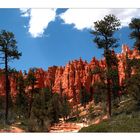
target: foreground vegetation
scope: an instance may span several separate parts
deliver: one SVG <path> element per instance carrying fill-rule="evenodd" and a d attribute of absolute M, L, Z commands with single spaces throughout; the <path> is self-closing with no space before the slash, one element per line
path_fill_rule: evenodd
<path fill-rule="evenodd" d="M 136 116 L 137 117 L 133 116 L 123 115 L 119 115 L 118 117 L 114 117 L 107 121 L 101 122 L 100 124 L 92 125 L 91 125 L 87 127 L 82 128 L 79 132 L 140 132 L 140 117 Z"/>
<path fill-rule="evenodd" d="M 138 103 L 134 100 L 130 98 L 128 98 L 122 102 L 118 108 L 113 108 L 113 115 L 110 119 L 106 120 L 103 121 L 98 124 L 94 124 L 87 126 L 89 127 L 84 127 L 78 132 L 140 132 L 140 107 Z"/>

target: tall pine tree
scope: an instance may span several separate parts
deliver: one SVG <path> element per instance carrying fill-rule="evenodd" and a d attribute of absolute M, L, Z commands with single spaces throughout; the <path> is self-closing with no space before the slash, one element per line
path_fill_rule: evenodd
<path fill-rule="evenodd" d="M 5 106 L 5 123 L 8 123 L 8 114 L 9 104 L 10 88 L 10 82 L 8 78 L 9 73 L 8 70 L 9 66 L 8 65 L 9 62 L 15 59 L 19 59 L 21 55 L 22 54 L 18 51 L 17 46 L 17 42 L 15 37 L 13 33 L 8 31 L 2 30 L 0 33 L 0 51 L 2 54 L 2 61 L 4 65 L 5 71 L 5 103 L 6 101 Z"/>
<path fill-rule="evenodd" d="M 134 44 L 136 48 L 139 52 L 140 54 L 140 19 L 138 18 L 134 18 L 131 20 L 131 24 L 130 22 L 129 27 L 132 31 L 130 34 L 130 38 L 133 39 L 135 39 L 135 43 Z"/>
<path fill-rule="evenodd" d="M 107 73 L 109 73 L 111 69 L 111 50 L 109 49 L 118 47 L 117 41 L 119 41 L 114 37 L 114 33 L 119 29 L 120 23 L 119 19 L 113 15 L 108 15 L 106 16 L 101 20 L 94 22 L 94 30 L 90 33 L 94 35 L 93 43 L 94 42 L 96 43 L 98 48 L 100 49 L 104 49 L 104 54 L 106 62 L 106 65 Z M 107 82 L 108 98 L 108 110 L 110 117 L 111 115 L 111 81 L 109 77 L 107 75 Z"/>

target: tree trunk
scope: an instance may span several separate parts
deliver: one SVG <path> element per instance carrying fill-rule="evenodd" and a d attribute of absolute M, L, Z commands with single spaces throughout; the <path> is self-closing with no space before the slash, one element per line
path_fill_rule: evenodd
<path fill-rule="evenodd" d="M 108 96 L 107 94 L 107 99 L 108 113 L 111 118 L 111 86 L 110 79 L 107 74 L 107 92 Z M 106 64 L 107 66 L 107 72 L 108 74 L 111 67 L 110 61 L 109 58 L 110 52 L 109 51 L 111 50 L 105 50 L 104 54 L 105 53 Z"/>
<path fill-rule="evenodd" d="M 111 91 L 110 84 L 110 80 L 111 79 L 107 78 L 107 88 L 108 94 L 107 99 L 108 111 L 110 117 L 111 115 Z"/>
<path fill-rule="evenodd" d="M 8 74 L 8 63 L 7 56 L 7 52 L 5 52 L 5 121 L 6 125 L 8 122 L 8 118 L 9 104 L 9 87 Z"/>

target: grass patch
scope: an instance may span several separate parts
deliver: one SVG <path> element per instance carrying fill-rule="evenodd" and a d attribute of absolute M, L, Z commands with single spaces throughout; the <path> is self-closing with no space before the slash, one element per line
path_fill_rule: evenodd
<path fill-rule="evenodd" d="M 10 126 L 8 125 L 0 124 L 0 130 L 2 130 L 6 131 L 10 130 Z"/>
<path fill-rule="evenodd" d="M 112 109 L 113 113 L 113 117 L 112 115 L 111 119 L 107 120 L 95 125 L 91 125 L 87 127 L 82 128 L 79 132 L 140 132 L 140 107 L 135 100 L 128 100 L 124 102 L 117 108 Z"/>
<path fill-rule="evenodd" d="M 101 122 L 100 124 L 94 125 L 90 125 L 89 127 L 85 127 L 80 130 L 79 132 L 140 132 L 140 117 L 137 117 L 129 116 L 125 114 L 125 115 L 114 117 L 111 119 L 107 121 Z"/>
<path fill-rule="evenodd" d="M 74 118 L 70 118 L 65 121 L 67 122 L 77 122 L 77 117 L 72 117 Z"/>
<path fill-rule="evenodd" d="M 87 127 L 83 127 L 79 132 L 108 132 L 109 126 L 107 123 L 108 122 L 102 122 L 102 124 L 96 125 L 91 125 Z"/>

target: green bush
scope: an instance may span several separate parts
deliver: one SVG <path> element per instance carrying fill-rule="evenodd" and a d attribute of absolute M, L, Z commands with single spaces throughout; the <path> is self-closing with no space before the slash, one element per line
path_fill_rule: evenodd
<path fill-rule="evenodd" d="M 109 126 L 107 122 L 105 122 L 107 121 L 103 122 L 97 125 L 90 125 L 92 126 L 82 128 L 79 132 L 110 132 L 108 131 L 110 126 Z"/>
<path fill-rule="evenodd" d="M 32 119 L 28 120 L 28 126 L 26 127 L 28 127 L 27 131 L 30 132 L 49 132 L 50 126 L 50 121 L 49 120 L 45 120 L 43 125 L 39 125 L 37 121 L 37 119 Z"/>
<path fill-rule="evenodd" d="M 74 117 L 67 119 L 66 122 L 76 122 L 77 121 L 77 117 Z"/>
<path fill-rule="evenodd" d="M 134 113 L 130 114 L 132 115 L 126 115 L 125 113 L 120 115 L 119 115 L 116 117 L 114 117 L 107 121 L 102 122 L 99 124 L 95 125 L 91 125 L 87 127 L 82 128 L 79 132 L 140 132 L 140 119 L 139 114 L 138 116 L 136 112 L 136 114 Z"/>

